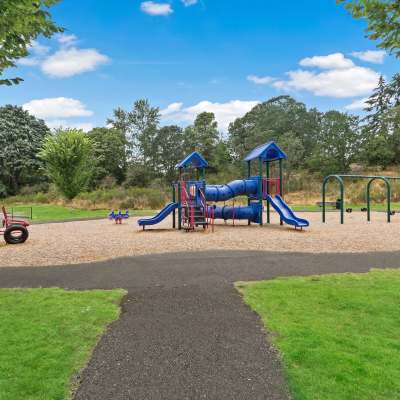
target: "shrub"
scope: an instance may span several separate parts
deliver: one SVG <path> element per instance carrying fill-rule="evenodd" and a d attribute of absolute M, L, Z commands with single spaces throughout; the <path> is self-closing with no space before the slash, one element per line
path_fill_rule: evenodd
<path fill-rule="evenodd" d="M 47 137 L 42 150 L 39 156 L 44 160 L 46 170 L 50 178 L 56 185 L 62 194 L 68 199 L 72 199 L 82 191 L 87 185 L 92 174 L 91 151 L 91 144 L 90 140 L 82 131 L 74 129 L 59 130 L 55 135 Z"/>
<path fill-rule="evenodd" d="M 145 188 L 128 188 L 117 187 L 105 190 L 103 189 L 90 192 L 86 192 L 82 193 L 75 198 L 72 204 L 84 208 L 99 208 L 122 209 L 157 209 L 163 207 L 169 199 L 165 192 L 161 190 Z"/>

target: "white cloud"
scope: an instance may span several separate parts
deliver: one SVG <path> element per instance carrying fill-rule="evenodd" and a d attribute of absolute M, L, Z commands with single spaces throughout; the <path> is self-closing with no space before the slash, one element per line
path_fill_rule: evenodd
<path fill-rule="evenodd" d="M 286 73 L 288 79 L 275 79 L 268 76 L 264 78 L 251 75 L 247 79 L 258 84 L 269 84 L 278 89 L 289 91 L 293 90 L 298 91 L 307 91 L 317 96 L 326 96 L 340 98 L 369 95 L 373 89 L 377 86 L 380 74 L 370 68 L 355 65 L 353 61 L 347 58 L 341 53 L 336 53 L 325 56 L 317 56 L 304 58 L 298 63 L 304 67 L 310 67 L 310 69 L 301 68 L 296 70 L 291 70 Z"/>
<path fill-rule="evenodd" d="M 69 46 L 77 42 L 77 36 L 73 34 L 61 34 L 59 35 L 58 35 L 57 39 L 60 44 L 64 46 Z"/>
<path fill-rule="evenodd" d="M 86 132 L 93 129 L 93 124 L 89 122 L 74 122 L 69 120 L 70 118 L 83 117 L 89 117 L 93 115 L 93 112 L 87 109 L 85 105 L 80 101 L 72 98 L 59 97 L 53 98 L 36 99 L 24 104 L 23 108 L 33 115 L 40 119 L 44 119 L 48 127 L 52 129 L 61 128 L 75 128 L 80 129 Z"/>
<path fill-rule="evenodd" d="M 140 7 L 143 12 L 150 15 L 155 16 L 167 16 L 173 13 L 173 10 L 170 4 L 164 3 L 159 3 L 151 1 L 145 1 L 143 2 L 142 2 Z"/>
<path fill-rule="evenodd" d="M 95 49 L 80 49 L 73 45 L 77 42 L 77 37 L 72 34 L 60 34 L 56 36 L 59 44 L 59 49 L 51 54 L 49 54 L 51 48 L 41 44 L 33 40 L 29 48 L 31 56 L 23 59 L 19 60 L 19 64 L 26 66 L 36 66 L 41 68 L 42 72 L 52 77 L 61 78 L 69 77 L 86 72 L 95 70 L 99 66 L 106 63 L 110 60 L 107 56 L 100 53 Z"/>
<path fill-rule="evenodd" d="M 23 58 L 18 61 L 18 64 L 26 66 L 35 66 L 39 65 L 44 56 L 49 53 L 50 49 L 50 47 L 43 45 L 38 42 L 34 40 L 33 40 L 28 48 L 28 52 L 32 56 Z"/>
<path fill-rule="evenodd" d="M 357 66 L 346 69 L 334 69 L 318 73 L 304 70 L 289 71 L 287 74 L 290 79 L 273 82 L 273 86 L 279 89 L 290 90 L 303 90 L 311 92 L 317 96 L 327 96 L 339 98 L 359 96 L 368 94 L 377 86 L 380 75 L 371 69 Z"/>
<path fill-rule="evenodd" d="M 65 120 L 48 120 L 50 121 L 46 121 L 46 125 L 51 129 L 57 129 L 74 128 L 79 129 L 85 132 L 88 132 L 94 128 L 94 125 L 91 123 L 73 122 Z"/>
<path fill-rule="evenodd" d="M 366 108 L 367 107 L 367 103 L 365 102 L 369 99 L 367 98 L 361 98 L 363 99 L 358 99 L 347 105 L 345 107 L 346 110 L 362 110 Z"/>
<path fill-rule="evenodd" d="M 341 53 L 335 53 L 325 56 L 320 56 L 308 57 L 301 60 L 299 64 L 304 67 L 316 67 L 322 69 L 347 69 L 353 67 L 354 63 L 349 59 L 345 58 L 345 56 Z"/>
<path fill-rule="evenodd" d="M 168 107 L 160 111 L 160 113 L 162 116 L 169 115 L 173 113 L 178 112 L 182 109 L 183 105 L 184 104 L 180 102 L 176 102 L 166 106 Z"/>
<path fill-rule="evenodd" d="M 368 50 L 370 51 L 356 52 L 351 53 L 352 56 L 366 62 L 377 64 L 383 64 L 386 53 L 385 51 L 376 51 Z"/>
<path fill-rule="evenodd" d="M 79 123 L 75 123 L 69 124 L 68 128 L 69 127 L 76 128 L 81 130 L 85 132 L 88 132 L 94 128 L 94 125 L 91 123 L 77 122 Z"/>
<path fill-rule="evenodd" d="M 100 53 L 95 49 L 79 49 L 74 47 L 58 50 L 57 52 L 45 59 L 41 65 L 41 68 L 44 73 L 53 77 L 60 78 L 70 77 L 82 73 L 95 70 L 100 65 L 107 63 L 109 59 L 107 56 Z"/>
<path fill-rule="evenodd" d="M 47 120 L 53 120 L 76 117 L 85 117 L 92 116 L 93 112 L 87 109 L 85 105 L 80 101 L 72 98 L 59 97 L 55 98 L 48 98 L 31 100 L 23 105 L 23 108 L 36 117 Z"/>
<path fill-rule="evenodd" d="M 27 58 L 23 58 L 17 61 L 19 65 L 28 66 L 35 66 L 39 65 L 41 61 L 39 58 L 35 57 L 25 57 Z"/>
<path fill-rule="evenodd" d="M 261 77 L 254 75 L 249 75 L 247 78 L 247 80 L 252 82 L 258 85 L 266 85 L 270 84 L 277 79 L 274 78 L 269 76 Z"/>
<path fill-rule="evenodd" d="M 181 0 L 185 7 L 189 7 L 198 3 L 198 0 Z"/>
<path fill-rule="evenodd" d="M 257 105 L 260 101 L 246 101 L 235 100 L 224 103 L 220 103 L 207 101 L 202 101 L 195 105 L 190 107 L 183 107 L 183 103 L 178 103 L 178 102 L 170 104 L 167 108 L 161 111 L 164 120 L 171 121 L 178 123 L 184 122 L 185 123 L 192 123 L 198 114 L 204 112 L 212 112 L 214 113 L 220 129 L 225 132 L 228 130 L 229 124 L 239 117 L 241 117 Z"/>
<path fill-rule="evenodd" d="M 46 54 L 50 51 L 50 48 L 47 46 L 43 45 L 38 42 L 34 40 L 31 43 L 30 47 L 29 45 L 29 51 L 33 52 L 35 55 L 42 56 Z"/>

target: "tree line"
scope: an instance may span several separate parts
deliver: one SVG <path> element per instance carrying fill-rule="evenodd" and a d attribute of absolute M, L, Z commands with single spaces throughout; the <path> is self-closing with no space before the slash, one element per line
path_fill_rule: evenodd
<path fill-rule="evenodd" d="M 3 151 L 0 156 L 0 196 L 7 196 L 29 190 L 45 190 L 52 181 L 66 197 L 71 198 L 83 190 L 119 184 L 144 187 L 156 182 L 160 184 L 173 180 L 175 163 L 189 152 L 197 149 L 209 160 L 212 174 L 237 176 L 241 168 L 240 161 L 248 151 L 272 138 L 288 152 L 287 172 L 289 177 L 295 171 L 324 175 L 333 172 L 347 172 L 353 162 L 384 167 L 400 163 L 399 102 L 400 75 L 396 74 L 389 83 L 381 78 L 378 87 L 367 102 L 365 119 L 337 111 L 321 112 L 314 108 L 309 109 L 303 104 L 288 96 L 278 96 L 258 105 L 248 113 L 231 124 L 228 133 L 221 135 L 213 113 L 200 113 L 192 125 L 185 128 L 178 126 L 160 126 L 160 110 L 145 100 L 137 100 L 131 110 L 115 109 L 107 127 L 97 128 L 86 134 L 76 129 L 50 131 L 44 122 L 30 115 L 20 107 L 9 105 L 0 108 L 0 142 Z M 20 77 L 3 77 L 6 70 L 16 66 L 17 60 L 28 55 L 30 44 L 41 35 L 48 38 L 65 30 L 53 21 L 50 10 L 60 0 L 20 0 L 16 8 L 14 0 L 3 0 L 1 4 L 0 25 L 6 29 L 0 29 L 0 85 L 15 85 L 23 82 Z M 399 23 L 400 7 L 398 0 L 337 0 L 337 4 L 343 4 L 353 17 L 367 20 L 366 35 L 389 53 L 400 57 Z"/>
<path fill-rule="evenodd" d="M 89 190 L 116 185 L 147 187 L 152 185 L 165 186 L 176 178 L 175 165 L 186 155 L 193 151 L 199 151 L 210 163 L 209 175 L 223 175 L 225 179 L 243 176 L 243 157 L 255 147 L 270 140 L 275 140 L 288 154 L 286 166 L 288 180 L 296 172 L 303 171 L 320 177 L 332 173 L 347 173 L 353 163 L 369 166 L 385 167 L 400 164 L 400 74 L 396 74 L 388 83 L 381 77 L 378 87 L 366 102 L 366 114 L 364 118 L 335 110 L 324 112 L 311 108 L 289 96 L 275 97 L 257 105 L 248 113 L 230 124 L 228 132 L 220 133 L 214 113 L 206 112 L 200 113 L 191 125 L 184 127 L 173 125 L 162 126 L 159 108 L 152 106 L 148 100 L 142 99 L 135 102 L 131 110 L 115 109 L 107 122 L 107 126 L 96 128 L 87 133 L 74 129 L 60 129 L 51 131 L 42 120 L 36 118 L 20 107 L 9 105 L 0 108 L 0 143 L 3 150 L 0 156 L 0 195 L 4 197 L 23 192 L 27 187 L 31 190 L 46 190 L 50 183 L 54 183 L 63 195 L 71 199 L 83 190 Z"/>

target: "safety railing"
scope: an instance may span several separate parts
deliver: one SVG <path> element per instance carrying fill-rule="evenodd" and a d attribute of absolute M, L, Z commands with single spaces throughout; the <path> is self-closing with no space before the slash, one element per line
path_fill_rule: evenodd
<path fill-rule="evenodd" d="M 212 232 L 214 232 L 215 212 L 215 211 L 214 207 L 210 207 L 207 203 L 206 198 L 204 192 L 200 188 L 199 193 L 200 191 L 200 196 L 201 202 L 204 212 L 204 221 L 206 222 L 206 226 L 207 230 L 211 225 Z"/>

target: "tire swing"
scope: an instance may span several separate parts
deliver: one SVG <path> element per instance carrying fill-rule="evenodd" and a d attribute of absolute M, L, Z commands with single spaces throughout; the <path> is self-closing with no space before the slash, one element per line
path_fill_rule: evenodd
<path fill-rule="evenodd" d="M 4 238 L 7 244 L 21 244 L 25 242 L 28 238 L 29 237 L 29 233 L 26 227 L 22 225 L 12 225 L 5 229 L 4 234 Z"/>

